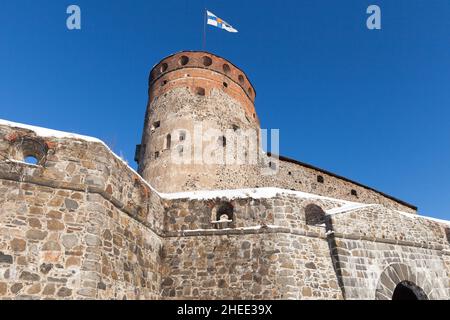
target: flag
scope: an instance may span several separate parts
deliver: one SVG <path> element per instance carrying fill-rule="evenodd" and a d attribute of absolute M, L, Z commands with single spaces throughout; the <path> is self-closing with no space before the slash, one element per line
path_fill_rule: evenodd
<path fill-rule="evenodd" d="M 235 33 L 239 32 L 237 30 L 232 27 L 232 26 L 209 11 L 207 11 L 207 24 L 210 25 L 223 29 L 229 32 Z"/>

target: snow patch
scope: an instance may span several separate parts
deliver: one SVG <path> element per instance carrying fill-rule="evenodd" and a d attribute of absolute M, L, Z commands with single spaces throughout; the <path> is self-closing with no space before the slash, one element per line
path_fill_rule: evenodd
<path fill-rule="evenodd" d="M 327 210 L 326 209 L 326 214 L 329 215 L 333 215 L 341 213 L 355 210 L 368 207 L 376 206 L 376 204 L 372 204 L 354 203 L 348 203 L 344 205 L 343 206 L 334 208 Z"/>
<path fill-rule="evenodd" d="M 420 215 L 414 214 L 409 213 L 397 210 L 395 210 L 396 212 L 405 216 L 412 219 L 423 219 L 432 221 L 445 224 L 450 225 L 450 221 L 440 219 L 427 216 Z"/>
<path fill-rule="evenodd" d="M 162 193 L 160 194 L 163 198 L 172 200 L 175 199 L 204 200 L 223 198 L 230 200 L 241 198 L 251 198 L 255 199 L 272 198 L 281 195 L 292 195 L 300 198 L 311 199 L 319 199 L 333 201 L 341 203 L 345 205 L 356 204 L 352 202 L 308 193 L 303 192 L 271 187 L 265 188 L 242 189 L 222 190 L 211 190 L 195 191 L 172 193 Z"/>
<path fill-rule="evenodd" d="M 44 137 L 66 138 L 70 138 L 79 139 L 87 141 L 104 143 L 100 140 L 96 138 L 77 134 L 60 131 L 34 126 L 18 123 L 13 122 L 0 119 L 0 125 L 8 126 L 14 128 L 20 128 L 32 131 L 36 133 L 36 135 Z"/>

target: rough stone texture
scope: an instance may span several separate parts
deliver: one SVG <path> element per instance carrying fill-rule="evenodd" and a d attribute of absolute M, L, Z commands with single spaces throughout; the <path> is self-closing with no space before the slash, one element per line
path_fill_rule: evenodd
<path fill-rule="evenodd" d="M 67 134 L 37 134 L 43 131 L 16 124 L 0 124 L 0 299 L 391 299 L 398 284 L 407 281 L 419 287 L 429 299 L 450 299 L 450 223 L 418 216 L 413 207 L 376 191 L 314 168 L 284 160 L 279 163 L 279 174 L 271 176 L 258 177 L 259 165 L 239 167 L 174 167 L 167 162 L 163 151 L 156 163 L 150 154 L 162 147 L 163 137 L 174 127 L 183 122 L 189 125 L 189 117 L 208 120 L 209 125 L 225 128 L 237 123 L 243 128 L 259 127 L 257 117 L 252 116 L 254 93 L 246 77 L 239 83 L 239 70 L 230 64 L 230 76 L 219 73 L 225 60 L 216 60 L 207 68 L 200 68 L 203 54 L 197 52 L 192 60 L 198 73 L 205 76 L 206 97 L 196 98 L 190 90 L 199 84 L 190 79 L 191 87 L 175 86 L 177 77 L 187 69 L 175 67 L 180 55 L 169 57 L 167 68 L 158 76 L 159 63 L 152 73 L 152 84 L 169 77 L 162 94 L 148 111 L 147 123 L 156 116 L 161 120 L 160 133 L 151 133 L 146 122 L 144 141 L 151 140 L 150 146 L 143 149 L 142 172 L 166 192 L 209 188 L 223 190 L 215 193 L 162 194 L 158 192 L 99 141 Z M 31 153 L 38 158 L 37 166 L 22 162 L 24 155 Z M 254 187 L 231 195 L 223 188 Z M 219 88 L 218 82 L 228 78 L 230 92 Z M 264 186 L 278 187 L 286 189 L 255 189 Z M 195 112 L 186 101 L 199 107 Z M 228 219 L 218 222 L 225 211 Z M 319 173 L 324 179 L 323 183 L 317 181 Z M 312 206 L 314 219 L 310 218 Z"/>
<path fill-rule="evenodd" d="M 265 187 L 276 187 L 295 190 L 358 202 L 382 204 L 390 208 L 411 212 L 415 212 L 416 208 L 372 189 L 317 168 L 283 158 L 274 161 L 279 172 L 275 174 L 261 174 L 267 172 L 269 160 L 262 151 L 245 143 L 235 143 L 228 141 L 225 147 L 218 144 L 210 153 L 219 158 L 230 148 L 236 149 L 241 146 L 248 154 L 255 154 L 256 163 L 248 163 L 249 155 L 233 156 L 234 161 L 244 160 L 246 164 L 204 164 L 194 160 L 194 154 L 198 152 L 209 157 L 206 150 L 211 148 L 211 139 L 205 138 L 200 142 L 194 141 L 195 133 L 213 129 L 223 131 L 239 128 L 243 132 L 253 131 L 260 141 L 260 128 L 254 105 L 254 90 L 243 72 L 222 58 L 201 52 L 182 52 L 162 60 L 151 72 L 150 79 L 149 97 L 139 158 L 139 173 L 157 189 L 162 192 L 175 192 L 191 190 L 208 190 Z M 183 154 L 190 153 L 193 161 L 187 163 L 174 163 L 173 158 L 180 146 L 183 146 Z M 180 131 L 186 132 L 192 140 L 179 140 Z M 204 66 L 203 57 L 209 57 L 213 63 L 209 66 Z M 199 88 L 205 89 L 205 95 L 198 95 L 195 91 Z M 223 64 L 229 65 L 231 69 L 228 73 L 223 70 Z M 187 64 L 181 65 L 182 57 L 188 58 Z M 167 146 L 167 138 L 170 134 L 171 145 Z M 318 175 L 324 179 L 323 183 L 318 183 Z M 242 83 L 238 80 L 239 74 L 244 77 Z"/>

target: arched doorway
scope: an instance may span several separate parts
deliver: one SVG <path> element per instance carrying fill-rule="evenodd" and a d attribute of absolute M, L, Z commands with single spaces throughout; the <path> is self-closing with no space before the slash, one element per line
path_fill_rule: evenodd
<path fill-rule="evenodd" d="M 380 300 L 426 300 L 433 299 L 432 292 L 432 285 L 423 275 L 419 276 L 416 271 L 406 264 L 398 263 L 388 265 L 380 275 L 375 294 L 375 299 Z"/>
<path fill-rule="evenodd" d="M 419 287 L 413 283 L 409 281 L 403 281 L 399 283 L 398 283 L 394 290 L 392 297 L 392 300 L 428 300 L 428 298 L 424 291 Z"/>

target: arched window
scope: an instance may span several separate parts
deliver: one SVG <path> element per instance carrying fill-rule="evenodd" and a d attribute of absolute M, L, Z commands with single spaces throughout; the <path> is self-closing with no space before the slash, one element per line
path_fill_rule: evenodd
<path fill-rule="evenodd" d="M 48 149 L 47 145 L 39 139 L 26 137 L 21 139 L 18 143 L 16 147 L 17 153 L 18 154 L 17 159 L 22 161 L 28 164 L 35 165 L 42 165 L 45 161 L 47 155 Z"/>
<path fill-rule="evenodd" d="M 309 225 L 319 225 L 325 223 L 325 213 L 321 207 L 317 205 L 313 204 L 310 204 L 305 207 L 305 216 L 306 224 Z"/>
<path fill-rule="evenodd" d="M 220 229 L 228 227 L 234 222 L 234 209 L 233 205 L 229 202 L 221 202 L 212 209 L 212 213 L 211 217 L 212 221 L 216 226 L 216 227 Z"/>
<path fill-rule="evenodd" d="M 168 134 L 166 137 L 166 149 L 171 149 L 171 134 Z"/>

